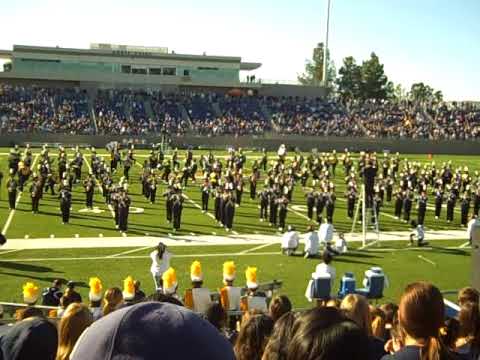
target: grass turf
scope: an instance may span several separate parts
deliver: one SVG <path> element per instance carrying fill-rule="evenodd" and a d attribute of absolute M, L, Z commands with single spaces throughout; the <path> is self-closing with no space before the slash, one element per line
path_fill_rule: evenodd
<path fill-rule="evenodd" d="M 30 279 L 45 287 L 54 278 L 71 279 L 87 283 L 89 276 L 99 276 L 103 281 L 105 287 L 121 286 L 123 277 L 131 275 L 143 282 L 148 293 L 152 290 L 153 284 L 149 272 L 148 249 L 118 258 L 105 258 L 106 256 L 127 251 L 132 248 L 95 248 L 91 249 L 71 249 L 25 250 L 8 254 L 0 252 L 0 274 L 3 286 L 0 291 L 0 299 L 7 301 L 19 301 L 21 297 L 21 284 Z M 335 260 L 338 278 L 346 271 L 354 271 L 359 284 L 368 266 L 378 265 L 383 267 L 389 276 L 392 284 L 386 291 L 386 300 L 395 300 L 407 283 L 416 280 L 430 280 L 443 289 L 459 288 L 470 283 L 470 250 L 448 249 L 444 247 L 461 245 L 464 241 L 440 242 L 430 250 L 406 251 L 381 251 L 374 246 L 367 251 L 355 252 Z M 202 261 L 206 278 L 205 285 L 213 289 L 221 285 L 221 264 L 228 259 L 236 260 L 239 282 L 244 283 L 243 269 L 249 264 L 259 267 L 259 281 L 264 282 L 274 279 L 284 280 L 282 292 L 290 296 L 296 307 L 307 306 L 304 294 L 306 283 L 319 260 L 306 260 L 300 257 L 286 257 L 270 253 L 279 251 L 276 246 L 262 248 L 249 255 L 235 255 L 256 246 L 252 245 L 227 246 L 175 247 L 172 252 L 182 257 L 174 258 L 171 263 L 178 271 L 181 292 L 189 284 L 189 264 L 197 258 Z M 40 214 L 32 215 L 28 193 L 23 193 L 7 234 L 7 238 L 45 238 L 53 234 L 57 238 L 74 236 L 78 234 L 82 237 L 97 237 L 100 233 L 104 236 L 97 241 L 108 242 L 108 236 L 120 236 L 114 228 L 111 214 L 97 189 L 94 204 L 104 211 L 99 214 L 78 213 L 85 207 L 83 188 L 79 184 L 74 188 L 72 217 L 70 225 L 61 225 L 58 199 L 46 193 L 40 203 Z M 151 205 L 141 195 L 139 178 L 141 171 L 141 166 L 133 166 L 131 172 L 131 186 L 132 206 L 144 208 L 144 213 L 130 215 L 128 236 L 164 236 L 172 230 L 165 220 L 164 200 L 161 195 L 166 185 L 161 185 L 157 191 L 157 202 Z M 195 204 L 200 204 L 199 180 L 196 184 L 190 184 L 184 192 L 192 201 L 185 201 L 180 235 L 228 235 L 209 216 L 202 214 Z M 234 230 L 241 234 L 274 234 L 278 231 L 258 221 L 257 201 L 249 199 L 247 185 L 241 207 L 236 209 Z M 338 165 L 336 181 L 338 199 L 333 222 L 338 231 L 347 231 L 351 230 L 351 222 L 346 215 L 346 204 L 341 198 L 345 188 L 343 169 Z M 392 204 L 385 204 L 380 218 L 381 231 L 408 230 L 409 226 L 392 218 L 393 211 Z M 459 156 L 434 156 L 438 167 L 445 161 L 451 161 L 454 166 L 468 166 L 472 172 L 480 168 L 479 157 Z M 459 229 L 459 212 L 456 211 L 454 224 L 447 224 L 444 219 L 445 210 L 442 219 L 435 221 L 429 208 L 426 219 L 426 227 L 432 230 Z M 305 217 L 306 213 L 300 210 L 296 212 L 288 211 L 287 223 L 303 231 L 310 222 Z M 4 225 L 9 213 L 4 179 L 0 192 L 0 225 Z M 305 205 L 303 189 L 297 185 L 291 205 Z M 253 158 L 260 153 L 247 152 L 247 162 L 244 175 L 249 175 Z M 7 176 L 7 155 L 0 155 L 0 170 Z M 425 162 L 429 161 L 426 155 L 409 155 L 410 160 Z M 382 244 L 386 248 L 404 248 L 406 244 L 391 242 Z M 147 152 L 137 151 L 139 164 L 145 159 Z M 434 262 L 436 266 L 419 258 L 418 254 Z M 207 256 L 203 254 L 233 254 L 230 256 Z M 88 289 L 82 286 L 81 293 L 86 296 Z M 61 258 L 80 258 L 77 260 L 56 260 Z M 41 261 L 24 261 L 28 259 L 46 259 Z M 6 154 L 9 149 L 0 149 L 0 153 Z M 84 163 L 83 174 L 89 170 Z M 212 199 L 209 205 L 212 213 L 213 203 Z M 84 151 L 85 156 L 89 160 L 89 153 Z M 197 151 L 195 157 L 204 152 Z M 412 218 L 417 216 L 413 209 Z M 430 198 L 429 205 L 434 203 Z"/>

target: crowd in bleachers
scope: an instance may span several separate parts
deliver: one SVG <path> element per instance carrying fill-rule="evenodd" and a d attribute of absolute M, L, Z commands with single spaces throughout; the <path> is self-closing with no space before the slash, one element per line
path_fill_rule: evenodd
<path fill-rule="evenodd" d="M 203 284 L 203 273 L 199 261 L 193 261 L 191 268 L 191 287 L 180 297 L 175 270 L 171 267 L 163 272 L 157 291 L 147 297 L 140 287 L 140 283 L 129 276 L 124 281 L 122 290 L 115 286 L 104 291 L 99 278 L 89 278 L 88 306 L 75 289 L 75 283 L 69 282 L 63 290 L 61 280 L 56 280 L 40 294 L 40 290 L 34 283 L 28 282 L 23 287 L 24 308 L 15 312 L 16 322 L 0 326 L 0 359 L 74 360 L 79 359 L 173 359 L 292 360 L 392 360 L 396 359 L 417 360 L 478 360 L 480 353 L 480 326 L 479 293 L 471 287 L 460 289 L 456 303 L 446 307 L 444 299 L 438 288 L 428 282 L 417 282 L 407 285 L 397 304 L 373 305 L 369 303 L 370 296 L 359 291 L 339 292 L 338 296 L 315 296 L 316 302 L 312 309 L 295 310 L 288 296 L 265 294 L 257 280 L 257 269 L 248 267 L 245 273 L 247 287 L 234 287 L 236 270 L 234 262 L 228 261 L 223 264 L 224 286 L 215 298 Z M 316 274 L 328 268 L 334 273 L 331 263 L 317 265 Z M 384 273 L 365 274 L 373 287 L 373 277 L 386 277 Z M 323 292 L 314 285 L 311 295 Z M 48 308 L 36 307 L 39 301 Z"/>
<path fill-rule="evenodd" d="M 88 96 L 84 91 L 72 89 L 51 89 L 36 87 L 15 86 L 0 84 L 0 128 L 3 133 L 53 133 L 76 134 L 94 134 L 94 128 L 88 110 Z"/>
<path fill-rule="evenodd" d="M 480 137 L 480 106 L 470 103 L 456 103 L 420 104 L 409 101 L 380 101 L 372 100 L 343 103 L 337 100 L 311 99 L 296 97 L 262 97 L 252 93 L 232 92 L 225 94 L 210 92 L 175 94 L 167 94 L 157 91 L 116 89 L 100 90 L 90 101 L 96 120 L 96 128 L 90 113 L 88 96 L 85 91 L 76 89 L 51 89 L 33 86 L 15 86 L 0 84 L 0 129 L 4 132 L 43 132 L 77 134 L 143 135 L 163 133 L 181 135 L 189 133 L 206 136 L 229 135 L 262 135 L 268 132 L 303 135 L 380 138 L 404 138 L 438 140 L 443 139 L 476 139 Z"/>

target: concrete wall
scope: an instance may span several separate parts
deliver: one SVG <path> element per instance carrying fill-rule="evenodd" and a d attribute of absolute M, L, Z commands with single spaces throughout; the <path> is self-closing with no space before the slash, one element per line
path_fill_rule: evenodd
<path fill-rule="evenodd" d="M 259 94 L 265 96 L 272 96 L 276 97 L 289 96 L 295 96 L 311 98 L 324 97 L 326 94 L 326 90 L 324 87 L 310 86 L 290 85 L 286 84 L 263 84 L 261 88 L 258 91 Z"/>
<path fill-rule="evenodd" d="M 261 137 L 251 136 L 237 137 L 227 136 L 209 137 L 189 136 L 172 138 L 172 146 L 180 148 L 190 146 L 196 147 L 224 149 L 230 146 L 249 148 L 276 150 L 280 144 L 284 143 L 291 149 L 298 148 L 305 151 L 315 148 L 321 151 L 329 151 L 333 149 L 341 152 L 346 148 L 352 151 L 370 150 L 380 152 L 387 150 L 404 153 L 437 154 L 480 155 L 480 143 L 472 141 L 431 141 L 411 140 L 377 139 L 295 136 L 280 136 L 276 135 Z M 101 147 L 111 141 L 123 142 L 131 140 L 139 144 L 147 144 L 160 141 L 160 136 L 139 137 L 117 136 L 60 135 L 50 134 L 1 134 L 0 139 L 0 146 L 10 146 L 14 144 L 33 143 L 61 143 L 69 145 L 78 144 L 85 144 Z"/>

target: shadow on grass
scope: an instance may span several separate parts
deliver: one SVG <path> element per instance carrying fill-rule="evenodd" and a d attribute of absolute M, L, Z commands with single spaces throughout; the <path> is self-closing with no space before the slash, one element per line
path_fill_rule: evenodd
<path fill-rule="evenodd" d="M 63 272 L 56 271 L 50 267 L 34 265 L 32 264 L 27 264 L 19 262 L 12 262 L 0 261 L 0 268 L 2 268 L 20 271 L 39 272 L 39 273 L 50 272 L 56 272 L 61 273 Z"/>
<path fill-rule="evenodd" d="M 46 276 L 46 277 L 32 275 L 32 274 L 25 273 L 25 274 L 20 273 L 0 272 L 0 275 L 10 276 L 14 277 L 23 278 L 30 280 L 35 280 L 49 282 L 53 282 L 53 281 L 58 279 L 59 280 L 64 284 L 68 283 L 68 279 L 61 278 L 57 277 Z"/>

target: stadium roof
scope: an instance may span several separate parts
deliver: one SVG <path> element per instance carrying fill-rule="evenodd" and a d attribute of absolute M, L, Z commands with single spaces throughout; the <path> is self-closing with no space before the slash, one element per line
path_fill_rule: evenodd
<path fill-rule="evenodd" d="M 7 51 L 10 55 L 23 52 L 64 55 L 91 56 L 132 57 L 150 59 L 190 60 L 210 62 L 212 61 L 229 63 L 236 62 L 240 62 L 240 70 L 254 70 L 260 67 L 262 63 L 241 62 L 241 57 L 220 56 L 204 55 L 194 55 L 170 53 L 156 53 L 136 51 L 126 51 L 111 49 L 80 49 L 53 47 L 27 46 L 23 45 L 14 45 L 13 51 Z"/>

